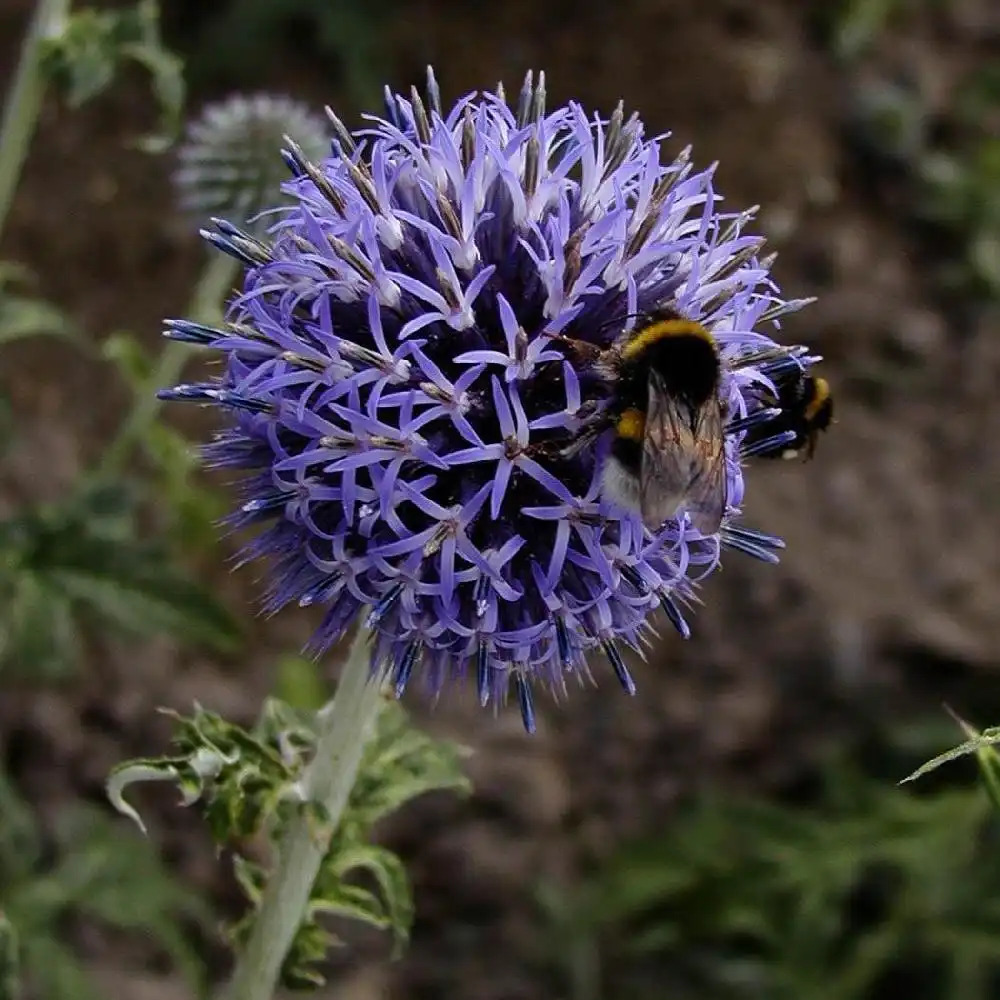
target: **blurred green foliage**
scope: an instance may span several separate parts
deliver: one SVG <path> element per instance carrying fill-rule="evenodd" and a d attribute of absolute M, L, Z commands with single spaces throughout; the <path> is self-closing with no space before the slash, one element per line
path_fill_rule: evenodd
<path fill-rule="evenodd" d="M 211 916 L 204 902 L 166 870 L 151 842 L 122 832 L 121 825 L 93 807 L 77 806 L 60 813 L 53 830 L 48 830 L 0 771 L 0 949 L 0 1000 L 16 1000 L 27 985 L 34 995 L 49 1000 L 98 1000 L 102 995 L 76 955 L 70 941 L 74 919 L 84 918 L 113 930 L 127 933 L 167 954 L 193 990 L 202 989 L 206 975 L 191 938 L 192 927 L 208 925 Z"/>
<path fill-rule="evenodd" d="M 1000 297 L 1000 63 L 993 62 L 973 73 L 958 92 L 955 105 L 956 114 L 949 141 L 928 148 L 918 162 L 919 184 L 917 211 L 920 217 L 957 246 L 957 258 L 943 270 L 948 286 L 959 292 L 994 298 Z"/>
<path fill-rule="evenodd" d="M 941 4 L 948 0 L 831 0 L 815 6 L 811 16 L 818 19 L 828 45 L 837 58 L 846 61 L 856 60 L 871 51 L 882 34 L 918 10 Z"/>
<path fill-rule="evenodd" d="M 106 90 L 112 83 L 124 64 L 130 62 L 140 65 L 150 74 L 153 90 L 161 113 L 160 132 L 139 142 L 149 152 L 160 152 L 169 145 L 180 129 L 184 98 L 183 65 L 177 57 L 163 46 L 159 29 L 160 12 L 157 0 L 139 0 L 134 6 L 115 9 L 78 8 L 71 13 L 60 33 L 47 39 L 44 52 L 44 65 L 47 73 L 65 95 L 71 107 L 77 107 Z"/>
<path fill-rule="evenodd" d="M 178 551 L 203 552 L 215 544 L 219 535 L 218 523 L 228 509 L 222 493 L 198 482 L 201 465 L 197 450 L 186 438 L 153 414 L 141 423 L 141 444 L 146 462 L 142 479 L 136 483 L 145 500 L 155 504 L 164 532 Z M 156 361 L 128 331 L 118 331 L 106 339 L 102 346 L 102 355 L 116 366 L 120 375 L 132 394 L 134 411 L 138 411 L 155 401 L 155 392 L 160 387 Z M 103 473 L 121 477 L 122 471 L 111 464 Z M 122 453 L 123 462 L 130 457 Z"/>
<path fill-rule="evenodd" d="M 195 460 L 182 440 L 165 426 L 151 420 L 148 433 L 149 452 L 156 457 L 154 475 L 87 475 L 59 503 L 21 506 L 0 519 L 0 670 L 16 670 L 21 676 L 44 680 L 66 675 L 79 661 L 89 631 L 110 630 L 113 634 L 144 636 L 165 633 L 225 652 L 237 647 L 241 633 L 235 621 L 213 596 L 179 568 L 177 558 L 149 514 L 150 499 L 170 512 L 168 527 L 207 541 L 206 527 L 219 511 L 191 481 Z M 167 131 L 176 131 L 183 97 L 181 66 L 160 44 L 158 5 L 152 0 L 142 0 L 133 6 L 112 10 L 76 9 L 45 42 L 45 69 L 76 106 L 109 87 L 123 61 L 137 61 L 151 71 Z M 73 322 L 61 310 L 25 291 L 31 275 L 17 264 L 1 264 L 0 269 L 0 345 L 43 335 L 68 337 L 83 348 L 87 346 Z M 10 447 L 14 426 L 6 396 L 0 396 L 0 448 Z M 112 342 L 118 345 L 119 369 L 127 375 L 128 337 L 119 334 Z M 137 349 L 132 348 L 131 361 L 136 366 Z"/>
<path fill-rule="evenodd" d="M 32 276 L 27 269 L 11 262 L 0 262 L 0 347 L 18 340 L 39 336 L 59 336 L 69 338 L 80 345 L 79 330 L 70 317 L 53 305 L 26 293 L 25 288 L 32 282 Z"/>
<path fill-rule="evenodd" d="M 91 624 L 122 635 L 143 636 L 165 633 L 227 652 L 237 647 L 242 633 L 237 623 L 211 593 L 178 570 L 163 542 L 149 537 L 142 529 L 134 493 L 123 483 L 80 488 L 58 504 L 34 506 L 0 521 L 0 668 L 38 679 L 62 676 L 76 665 L 83 649 L 84 626 Z"/>
<path fill-rule="evenodd" d="M 358 0 L 283 0 L 282 4 L 268 0 L 230 0 L 216 3 L 189 58 L 188 67 L 193 77 L 210 75 L 227 79 L 230 86 L 259 86 L 259 70 L 273 55 L 276 37 L 289 37 L 317 63 L 332 67 L 335 86 L 346 87 L 360 106 L 377 106 L 388 69 L 385 45 L 379 36 L 398 8 L 397 0 L 369 3 Z"/>
<path fill-rule="evenodd" d="M 890 787 L 841 760 L 824 773 L 821 792 L 810 804 L 797 806 L 741 796 L 705 795 L 674 818 L 661 836 L 626 847 L 577 892 L 561 898 L 550 892 L 544 901 L 559 940 L 579 943 L 563 962 L 564 973 L 577 985 L 573 1000 L 597 1000 L 600 996 L 669 997 L 679 1000 L 872 1000 L 898 995 L 913 1000 L 990 1000 L 1000 991 L 1000 833 L 989 799 L 978 790 L 940 790 L 925 796 Z M 595 970 L 581 977 L 571 961 L 596 950 L 617 970 L 614 992 L 603 994 Z"/>
<path fill-rule="evenodd" d="M 907 83 L 887 78 L 879 62 L 879 44 L 895 32 L 904 31 L 923 13 L 947 7 L 947 0 L 843 0 L 818 6 L 814 15 L 827 45 L 849 76 L 862 81 L 853 98 L 854 137 L 873 164 L 893 172 L 896 199 L 906 219 L 920 227 L 929 253 L 939 265 L 938 274 L 943 290 L 974 301 L 1000 298 L 1000 64 L 995 59 L 967 60 L 955 93 L 941 112 L 928 108 L 915 79 Z M 856 72 L 863 63 L 872 71 L 863 76 Z"/>
<path fill-rule="evenodd" d="M 324 983 L 319 967 L 338 939 L 320 922 L 327 917 L 349 918 L 393 933 L 398 949 L 407 939 L 413 916 L 413 901 L 403 862 L 392 852 L 372 841 L 376 823 L 418 796 L 436 790 L 467 791 L 468 782 L 461 770 L 462 751 L 452 743 L 434 740 L 411 725 L 402 707 L 388 700 L 380 712 L 375 734 L 366 746 L 359 773 L 339 825 L 331 831 L 321 807 L 302 799 L 301 778 L 315 746 L 314 716 L 274 699 L 268 701 L 254 730 L 248 731 L 198 706 L 189 718 L 171 713 L 175 720 L 174 753 L 165 757 L 129 761 L 117 767 L 109 780 L 109 798 L 121 811 L 141 824 L 139 816 L 122 795 L 134 783 L 163 780 L 180 788 L 183 804 L 199 806 L 218 845 L 235 848 L 234 861 L 237 878 L 253 906 L 230 931 L 238 944 L 248 938 L 267 877 L 266 869 L 239 852 L 242 845 L 263 834 L 275 848 L 291 822 L 305 810 L 319 837 L 331 838 L 304 919 L 282 969 L 282 983 L 292 988 L 306 988 Z"/>
<path fill-rule="evenodd" d="M 308 711 L 318 711 L 331 696 L 329 685 L 321 672 L 320 664 L 316 659 L 297 654 L 289 654 L 280 658 L 276 666 L 273 692 L 276 698 L 290 706 L 293 710 Z"/>

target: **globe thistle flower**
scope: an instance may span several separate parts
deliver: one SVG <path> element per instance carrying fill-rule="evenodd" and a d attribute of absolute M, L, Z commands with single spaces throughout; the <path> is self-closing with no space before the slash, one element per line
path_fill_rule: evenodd
<path fill-rule="evenodd" d="M 299 102 L 284 96 L 261 93 L 249 95 L 237 95 L 206 105 L 199 116 L 188 124 L 184 141 L 178 148 L 174 181 L 182 210 L 203 225 L 211 216 L 222 215 L 246 224 L 266 210 L 275 208 L 281 198 L 281 186 L 288 173 L 276 152 L 288 134 L 309 158 L 321 158 L 329 148 L 330 129 L 324 119 Z M 266 227 L 266 220 L 252 222 L 254 229 L 262 233 Z"/>
<path fill-rule="evenodd" d="M 534 690 L 539 684 L 562 694 L 569 678 L 586 678 L 592 652 L 607 660 L 628 694 L 636 690 L 622 651 L 643 649 L 657 608 L 687 637 L 683 607 L 694 600 L 696 583 L 716 567 L 724 545 L 773 562 L 781 541 L 737 524 L 744 491 L 742 438 L 773 417 L 756 393 L 791 366 L 809 367 L 804 349 L 780 348 L 761 329 L 804 303 L 780 298 L 757 236 L 744 232 L 755 212 L 721 213 L 711 170 L 694 170 L 687 151 L 664 163 L 661 137 L 645 138 L 642 122 L 619 107 L 606 121 L 573 103 L 547 111 L 543 75 L 528 76 L 513 110 L 499 93 L 467 95 L 446 113 L 430 72 L 426 100 L 386 93 L 386 116 L 351 134 L 332 113 L 332 155 L 317 164 L 287 138 L 282 155 L 293 176 L 283 187 L 292 201 L 263 240 L 220 220 L 206 238 L 246 265 L 245 283 L 221 329 L 170 320 L 166 336 L 223 351 L 226 371 L 217 382 L 177 386 L 163 396 L 219 405 L 231 423 L 206 450 L 210 464 L 246 470 L 245 500 L 230 523 L 260 529 L 242 559 L 270 558 L 269 612 L 293 602 L 327 609 L 312 646 L 320 652 L 339 639 L 363 611 L 372 633 L 372 670 L 388 672 L 398 696 L 419 676 L 434 693 L 450 678 L 469 676 L 483 705 L 501 703 L 514 691 L 527 729 L 535 729 Z M 721 359 L 721 397 L 728 415 L 725 457 L 729 507 L 720 533 L 703 537 L 682 512 L 651 532 L 636 514 L 602 497 L 601 472 L 609 445 L 606 415 L 612 387 L 569 346 L 571 340 L 606 349 L 645 313 L 665 305 L 706 327 Z M 782 440 L 757 433 L 753 450 L 773 448 Z"/>

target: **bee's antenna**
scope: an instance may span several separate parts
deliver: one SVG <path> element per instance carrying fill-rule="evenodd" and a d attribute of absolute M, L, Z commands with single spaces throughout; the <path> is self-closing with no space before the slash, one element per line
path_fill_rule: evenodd
<path fill-rule="evenodd" d="M 598 328 L 602 332 L 611 326 L 620 325 L 624 325 L 628 320 L 635 319 L 639 319 L 647 315 L 645 312 L 639 312 L 635 313 L 628 313 L 619 315 L 608 320 Z"/>
<path fill-rule="evenodd" d="M 611 327 L 618 325 L 622 325 L 630 319 L 636 319 L 641 318 L 647 314 L 642 312 L 632 313 L 620 314 L 605 321 L 596 328 L 596 332 L 600 333 Z M 560 333 L 552 333 L 547 331 L 543 331 L 543 335 L 555 339 L 560 339 L 569 342 L 577 343 L 577 340 Z"/>

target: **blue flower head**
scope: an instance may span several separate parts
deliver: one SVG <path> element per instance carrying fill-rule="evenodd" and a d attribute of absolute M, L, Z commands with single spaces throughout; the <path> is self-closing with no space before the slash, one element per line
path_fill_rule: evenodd
<path fill-rule="evenodd" d="M 426 100 L 386 93 L 387 114 L 352 135 L 333 114 L 332 156 L 311 163 L 289 139 L 282 154 L 293 176 L 283 189 L 292 199 L 262 240 L 219 220 L 207 239 L 246 265 L 245 281 L 221 329 L 171 320 L 166 335 L 223 351 L 227 364 L 218 382 L 180 386 L 162 395 L 218 404 L 231 422 L 207 449 L 210 464 L 246 469 L 245 500 L 231 522 L 261 528 L 244 558 L 270 557 L 269 611 L 293 602 L 327 609 L 312 645 L 319 652 L 340 638 L 364 610 L 372 638 L 372 668 L 387 673 L 399 695 L 418 676 L 436 693 L 448 678 L 470 675 L 483 705 L 516 695 L 527 730 L 534 729 L 533 689 L 540 683 L 561 694 L 571 677 L 585 678 L 592 650 L 607 660 L 629 694 L 635 690 L 622 649 L 640 650 L 658 607 L 684 636 L 689 632 L 681 610 L 728 545 L 773 562 L 781 541 L 738 526 L 747 430 L 758 430 L 756 450 L 776 443 L 758 432 L 770 415 L 754 390 L 769 385 L 781 366 L 811 364 L 801 349 L 779 349 L 760 329 L 803 303 L 782 301 L 760 251 L 762 240 L 743 231 L 754 213 L 720 213 L 711 170 L 695 171 L 686 152 L 664 163 L 661 137 L 647 138 L 636 115 L 591 116 L 575 102 L 548 112 L 543 78 L 528 77 L 513 110 L 499 94 L 470 94 L 445 113 L 430 73 Z M 710 331 L 721 360 L 720 393 L 728 420 L 725 452 L 728 507 L 720 533 L 703 537 L 683 512 L 651 531 L 636 514 L 602 497 L 602 468 L 609 446 L 606 413 L 612 388 L 571 344 L 608 348 L 644 314 L 666 306 Z"/>

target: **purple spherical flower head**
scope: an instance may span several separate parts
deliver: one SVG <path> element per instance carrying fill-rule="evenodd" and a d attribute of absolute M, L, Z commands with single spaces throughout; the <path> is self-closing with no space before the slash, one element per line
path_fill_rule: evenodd
<path fill-rule="evenodd" d="M 686 635 L 681 609 L 727 545 L 774 562 L 781 541 L 734 524 L 743 494 L 741 441 L 756 426 L 758 449 L 782 443 L 758 433 L 775 411 L 763 409 L 758 393 L 785 367 L 812 363 L 801 349 L 778 349 L 760 328 L 803 303 L 782 301 L 759 252 L 763 240 L 742 231 L 754 213 L 720 213 L 710 170 L 695 171 L 686 152 L 664 164 L 660 138 L 646 139 L 637 116 L 590 117 L 577 103 L 546 112 L 543 75 L 535 87 L 530 73 L 513 111 L 500 93 L 465 96 L 446 114 L 430 74 L 427 102 L 386 93 L 387 117 L 352 135 L 333 114 L 333 155 L 320 165 L 308 162 L 293 142 L 282 152 L 294 178 L 284 187 L 295 203 L 278 215 L 265 241 L 220 221 L 206 238 L 247 265 L 244 286 L 221 329 L 172 320 L 167 336 L 211 346 L 226 354 L 225 375 L 216 383 L 179 386 L 164 396 L 214 402 L 231 413 L 232 423 L 207 450 L 212 464 L 248 469 L 245 500 L 232 521 L 263 528 L 244 558 L 271 557 L 269 610 L 294 602 L 327 609 L 313 646 L 320 651 L 340 638 L 366 607 L 374 670 L 388 672 L 398 696 L 419 673 L 436 692 L 448 677 L 471 674 L 482 704 L 503 702 L 513 686 L 527 730 L 534 730 L 533 683 L 563 692 L 568 676 L 586 677 L 588 652 L 601 650 L 629 694 L 635 690 L 621 648 L 640 650 L 657 607 Z M 601 497 L 601 469 L 609 444 L 605 415 L 613 388 L 569 346 L 569 338 L 606 349 L 646 312 L 665 305 L 706 326 L 722 361 L 721 393 L 728 417 L 726 452 L 729 506 L 721 533 L 704 538 L 683 513 L 651 532 L 636 514 Z"/>

